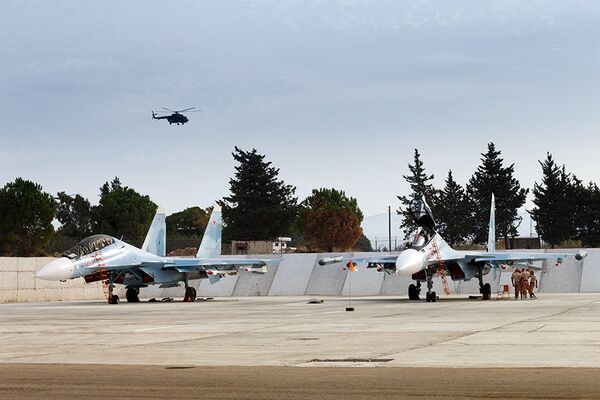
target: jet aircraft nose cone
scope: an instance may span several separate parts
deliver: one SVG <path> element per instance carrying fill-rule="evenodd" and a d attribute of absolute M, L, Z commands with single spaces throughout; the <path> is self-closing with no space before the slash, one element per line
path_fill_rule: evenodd
<path fill-rule="evenodd" d="M 71 260 L 65 257 L 61 257 L 49 263 L 44 266 L 36 273 L 36 277 L 40 279 L 52 281 L 65 280 L 71 278 L 73 274 L 73 264 Z"/>
<path fill-rule="evenodd" d="M 407 275 L 411 275 L 418 272 L 422 270 L 424 265 L 424 258 L 423 254 L 418 251 L 414 249 L 406 249 L 400 253 L 396 261 L 396 271 L 401 274 Z"/>

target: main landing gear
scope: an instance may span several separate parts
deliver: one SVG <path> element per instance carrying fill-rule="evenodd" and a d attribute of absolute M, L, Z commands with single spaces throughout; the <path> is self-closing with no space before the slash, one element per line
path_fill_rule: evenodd
<path fill-rule="evenodd" d="M 488 283 L 483 284 L 483 271 L 481 267 L 479 267 L 478 272 L 478 277 L 480 289 L 480 293 L 482 294 L 482 300 L 490 300 L 491 298 L 491 285 Z"/>
<path fill-rule="evenodd" d="M 432 291 L 433 285 L 433 273 L 427 269 L 425 272 L 427 280 L 427 285 L 426 302 L 437 302 L 437 296 L 435 291 Z M 410 284 L 408 288 L 408 294 L 409 300 L 420 300 L 421 282 L 417 280 L 416 284 Z"/>
<path fill-rule="evenodd" d="M 128 287 L 126 293 L 126 298 L 128 302 L 133 303 L 140 302 L 139 298 L 139 294 L 140 290 L 138 287 Z"/>
<path fill-rule="evenodd" d="M 183 301 L 186 302 L 194 302 L 196 299 L 196 289 L 193 287 L 189 286 L 187 278 L 184 280 L 185 288 L 185 293 Z"/>

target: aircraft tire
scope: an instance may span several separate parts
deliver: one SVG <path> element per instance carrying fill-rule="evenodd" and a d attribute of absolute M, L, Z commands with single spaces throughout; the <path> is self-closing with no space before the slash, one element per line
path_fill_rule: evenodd
<path fill-rule="evenodd" d="M 139 294 L 139 290 L 140 289 L 131 287 L 132 288 L 128 288 L 126 292 L 126 296 L 127 302 L 133 303 L 138 302 L 140 302 L 138 295 Z"/>
<path fill-rule="evenodd" d="M 482 295 L 483 300 L 490 300 L 491 296 L 491 286 L 489 283 L 485 283 L 483 286 Z"/>
<path fill-rule="evenodd" d="M 415 284 L 410 284 L 408 288 L 408 294 L 409 300 L 419 300 L 418 292 Z"/>
<path fill-rule="evenodd" d="M 431 292 L 430 297 L 430 301 L 432 302 L 436 302 L 437 300 L 436 292 Z"/>
<path fill-rule="evenodd" d="M 194 302 L 196 298 L 196 292 L 195 288 L 191 287 L 188 287 L 186 290 L 184 298 L 184 302 Z"/>
<path fill-rule="evenodd" d="M 117 295 L 113 295 L 109 298 L 108 303 L 111 304 L 118 304 L 119 300 L 119 296 Z"/>

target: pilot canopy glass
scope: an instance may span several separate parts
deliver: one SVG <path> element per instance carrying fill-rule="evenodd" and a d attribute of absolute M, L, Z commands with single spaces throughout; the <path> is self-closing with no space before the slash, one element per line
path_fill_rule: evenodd
<path fill-rule="evenodd" d="M 71 259 L 79 257 L 83 255 L 89 254 L 102 249 L 114 243 L 116 241 L 113 237 L 106 235 L 94 235 L 84 239 L 75 246 L 64 253 L 63 252 L 63 256 Z"/>

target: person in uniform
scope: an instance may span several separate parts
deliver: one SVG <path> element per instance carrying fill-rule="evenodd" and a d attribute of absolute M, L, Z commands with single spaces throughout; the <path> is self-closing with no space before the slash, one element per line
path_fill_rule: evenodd
<path fill-rule="evenodd" d="M 519 300 L 519 296 L 521 291 L 520 286 L 520 282 L 521 272 L 518 268 L 512 273 L 511 278 L 511 280 L 515 290 L 515 299 Z"/>
<path fill-rule="evenodd" d="M 537 284 L 537 278 L 533 270 L 529 270 L 530 274 L 528 289 L 529 294 L 530 298 L 535 299 L 537 298 L 535 294 L 534 293 L 534 289 L 537 289 L 538 285 Z"/>
<path fill-rule="evenodd" d="M 529 270 L 523 269 L 521 273 L 520 280 L 521 295 L 521 299 L 527 299 L 527 293 L 529 286 L 529 279 L 530 277 Z"/>

